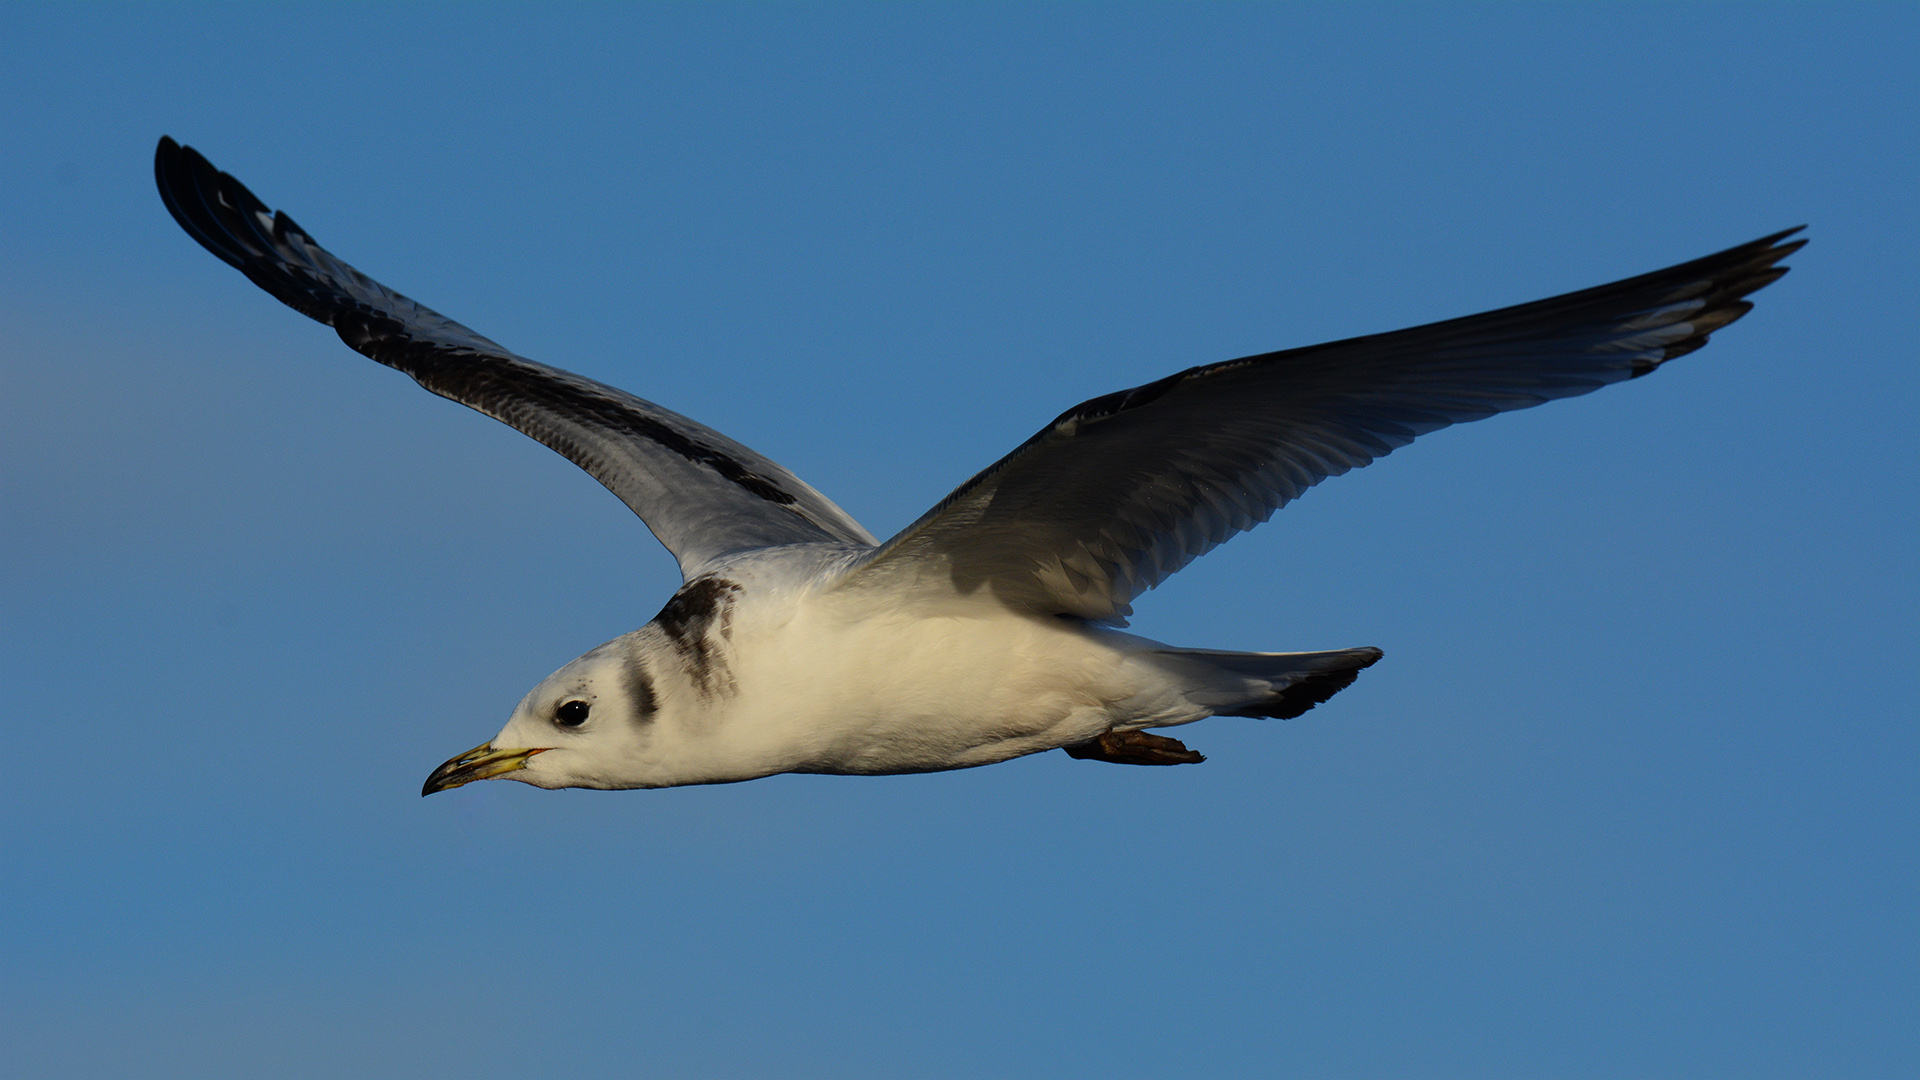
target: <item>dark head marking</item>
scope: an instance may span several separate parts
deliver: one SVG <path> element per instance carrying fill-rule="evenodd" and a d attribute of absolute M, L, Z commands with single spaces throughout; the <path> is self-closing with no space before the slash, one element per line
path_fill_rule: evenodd
<path fill-rule="evenodd" d="M 657 708 L 652 681 L 644 665 L 637 656 L 629 654 L 624 658 L 623 679 L 633 719 L 637 723 L 648 723 L 653 719 Z"/>

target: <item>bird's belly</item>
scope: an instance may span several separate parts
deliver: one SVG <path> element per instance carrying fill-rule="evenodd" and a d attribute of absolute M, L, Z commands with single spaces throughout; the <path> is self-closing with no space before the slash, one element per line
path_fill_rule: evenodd
<path fill-rule="evenodd" d="M 1094 737 L 1141 708 L 1157 708 L 1168 694 L 1151 666 L 1130 660 L 1128 650 L 1073 621 L 1017 614 L 997 607 L 934 617 L 885 616 L 843 621 L 832 614 L 794 618 L 772 641 L 752 643 L 753 662 L 742 666 L 735 714 L 727 720 L 735 735 L 754 739 L 781 758 L 782 771 L 868 774 L 930 771 L 984 765 Z"/>

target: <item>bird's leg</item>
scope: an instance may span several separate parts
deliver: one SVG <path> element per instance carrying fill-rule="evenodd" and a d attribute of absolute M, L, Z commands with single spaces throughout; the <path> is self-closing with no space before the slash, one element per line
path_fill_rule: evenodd
<path fill-rule="evenodd" d="M 1179 740 L 1142 731 L 1117 731 L 1104 734 L 1094 739 L 1062 747 L 1069 756 L 1078 759 L 1089 759 L 1123 764 L 1160 766 L 1203 762 L 1204 755 L 1188 750 Z"/>

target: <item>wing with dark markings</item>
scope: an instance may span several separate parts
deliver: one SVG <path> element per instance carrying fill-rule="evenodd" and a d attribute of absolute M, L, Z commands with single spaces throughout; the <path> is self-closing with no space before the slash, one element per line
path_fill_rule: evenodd
<path fill-rule="evenodd" d="M 270 211 L 238 181 L 219 171 L 195 151 L 162 137 L 155 161 L 157 186 L 173 217 L 194 239 L 286 305 L 329 326 L 353 349 L 413 377 L 422 387 L 509 424 L 578 464 L 627 504 L 677 558 L 687 578 L 720 555 L 748 549 L 820 540 L 873 544 L 873 537 L 836 505 L 783 468 L 717 432 L 651 402 L 583 377 L 530 361 L 379 284 L 328 253 L 285 214 Z"/>
<path fill-rule="evenodd" d="M 1252 527 L 1320 481 L 1359 468 L 1431 431 L 1633 379 L 1705 344 L 1710 334 L 1751 310 L 1744 298 L 1787 272 L 1776 264 L 1806 241 L 1787 241 L 1797 228 L 1668 269 L 1563 296 L 1435 324 L 1192 368 L 1145 386 L 1091 400 L 1070 410 L 1009 455 L 970 480 L 849 573 L 841 587 L 909 588 L 915 582 L 968 595 L 984 587 L 1015 608 L 1108 621 L 1123 621 L 1132 599 L 1233 535 Z"/>

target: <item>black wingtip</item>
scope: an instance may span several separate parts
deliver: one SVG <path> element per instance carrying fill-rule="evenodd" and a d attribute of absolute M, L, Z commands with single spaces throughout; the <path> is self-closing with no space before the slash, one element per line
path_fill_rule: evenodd
<path fill-rule="evenodd" d="M 1666 363 L 1704 347 L 1712 334 L 1747 315 L 1755 305 L 1744 298 L 1784 277 L 1792 269 L 1779 263 L 1808 244 L 1810 238 L 1788 239 L 1808 228 L 1802 225 L 1783 230 L 1657 274 L 1661 276 L 1683 276 L 1690 272 L 1701 274 L 1701 283 L 1686 290 L 1689 299 L 1699 298 L 1707 302 L 1704 310 L 1691 317 L 1692 331 L 1686 338 L 1669 344 L 1657 357 L 1637 359 L 1630 366 L 1628 378 L 1637 379 L 1657 370 Z"/>
<path fill-rule="evenodd" d="M 240 181 L 220 170 L 197 151 L 163 135 L 155 151 L 155 177 L 160 196 L 175 221 L 196 242 L 277 299 L 312 319 L 330 325 L 354 308 L 329 291 L 315 289 L 311 249 L 319 246 L 285 214 L 272 211 Z"/>
<path fill-rule="evenodd" d="M 221 218 L 222 202 L 231 206 L 259 203 L 238 182 L 222 173 L 193 148 L 180 144 L 169 136 L 162 136 L 156 148 L 154 165 L 156 186 L 164 204 L 175 221 L 195 241 L 230 265 L 246 272 L 248 263 L 235 248 L 232 231 Z"/>

